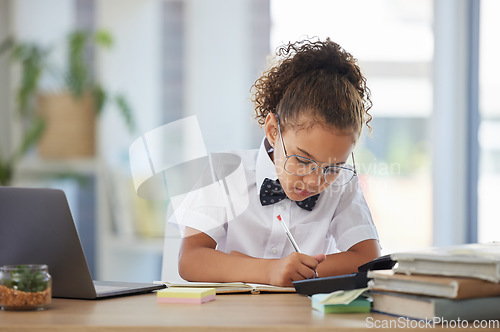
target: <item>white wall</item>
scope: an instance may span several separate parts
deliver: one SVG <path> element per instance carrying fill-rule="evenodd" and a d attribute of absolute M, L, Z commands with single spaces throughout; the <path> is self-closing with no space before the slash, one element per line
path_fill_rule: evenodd
<path fill-rule="evenodd" d="M 136 135 L 152 129 L 160 125 L 161 113 L 161 62 L 160 55 L 161 37 L 160 32 L 161 16 L 161 0 L 98 0 L 96 5 L 97 27 L 108 30 L 114 38 L 114 45 L 111 50 L 101 50 L 99 54 L 97 71 L 103 84 L 113 93 L 123 93 L 129 101 L 134 111 L 137 129 Z M 101 155 L 108 161 L 112 163 L 119 163 L 124 161 L 124 154 L 128 154 L 128 148 L 134 137 L 128 132 L 121 116 L 113 105 L 109 105 L 101 120 L 100 140 L 101 146 Z"/>
<path fill-rule="evenodd" d="M 254 77 L 251 71 L 253 64 L 251 44 L 251 21 L 250 0 L 210 0 L 186 0 L 186 15 L 185 20 L 186 42 L 185 51 L 186 57 L 185 76 L 185 111 L 186 115 L 197 114 L 208 152 L 254 147 L 261 142 L 252 142 L 252 129 L 256 126 L 252 116 L 252 105 L 249 100 L 251 87 Z"/>
<path fill-rule="evenodd" d="M 122 117 L 114 104 L 108 104 L 101 117 L 99 132 L 99 152 L 103 177 L 99 186 L 100 195 L 98 244 L 99 260 L 99 278 L 104 280 L 147 281 L 158 279 L 161 266 L 161 253 L 157 250 L 144 249 L 139 242 L 134 242 L 133 233 L 120 238 L 112 232 L 111 217 L 120 218 L 115 222 L 131 224 L 127 227 L 133 228 L 133 220 L 133 203 L 129 200 L 132 193 L 130 170 L 128 159 L 128 148 L 136 137 L 160 125 L 161 113 L 161 61 L 160 57 L 161 35 L 161 0 L 96 0 L 96 27 L 110 32 L 114 40 L 114 46 L 109 50 L 99 50 L 97 60 L 97 71 L 100 80 L 111 94 L 124 94 L 133 109 L 136 126 L 136 133 L 129 132 Z M 128 211 L 110 211 L 117 208 Z M 113 181 L 115 185 L 109 188 Z"/>

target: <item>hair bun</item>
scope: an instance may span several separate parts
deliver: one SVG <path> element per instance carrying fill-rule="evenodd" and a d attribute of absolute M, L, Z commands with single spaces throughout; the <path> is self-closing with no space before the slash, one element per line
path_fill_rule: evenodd
<path fill-rule="evenodd" d="M 292 68 L 294 68 L 294 75 L 309 74 L 318 71 L 344 76 L 348 75 L 352 71 L 356 61 L 352 55 L 346 51 L 338 44 L 328 38 L 324 41 L 316 40 L 311 42 L 306 40 L 288 44 L 280 48 L 276 54 L 283 57 L 283 62 L 293 62 Z M 358 81 L 349 79 L 354 84 L 358 84 Z"/>

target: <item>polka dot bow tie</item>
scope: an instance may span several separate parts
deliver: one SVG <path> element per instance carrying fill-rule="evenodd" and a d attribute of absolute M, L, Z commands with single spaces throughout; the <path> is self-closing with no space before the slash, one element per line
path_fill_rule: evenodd
<path fill-rule="evenodd" d="M 281 185 L 277 179 L 276 181 L 266 178 L 263 183 L 260 190 L 260 200 L 262 205 L 265 206 L 274 204 L 286 198 L 287 197 Z M 309 197 L 302 201 L 294 201 L 298 206 L 306 210 L 311 211 L 314 207 L 318 198 L 319 198 L 319 194 Z"/>

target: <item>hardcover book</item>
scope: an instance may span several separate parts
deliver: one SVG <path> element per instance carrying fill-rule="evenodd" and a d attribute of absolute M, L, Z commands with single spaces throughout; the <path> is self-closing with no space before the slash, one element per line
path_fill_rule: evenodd
<path fill-rule="evenodd" d="M 396 272 L 410 274 L 425 274 L 466 277 L 478 278 L 495 282 L 500 282 L 500 243 L 496 242 L 495 243 L 473 244 L 468 244 L 456 246 L 438 247 L 415 251 L 396 253 L 392 254 L 391 258 L 397 261 L 398 265 L 395 269 Z"/>
<path fill-rule="evenodd" d="M 428 275 L 409 275 L 397 273 L 391 270 L 385 270 L 381 271 L 368 271 L 368 277 L 372 279 L 368 283 L 369 288 L 373 290 L 401 292 L 406 293 L 417 294 L 457 299 L 461 299 L 483 297 L 500 296 L 500 283 L 493 282 L 475 278 L 438 276 Z"/>
<path fill-rule="evenodd" d="M 373 301 L 372 310 L 381 313 L 423 320 L 433 320 L 435 317 L 446 320 L 483 320 L 498 319 L 500 316 L 500 297 L 488 297 L 459 300 L 417 295 L 392 292 L 388 292 L 370 291 Z"/>

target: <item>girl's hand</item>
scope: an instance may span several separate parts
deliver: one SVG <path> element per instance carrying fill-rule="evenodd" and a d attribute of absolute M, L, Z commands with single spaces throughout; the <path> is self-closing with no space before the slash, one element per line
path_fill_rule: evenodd
<path fill-rule="evenodd" d="M 268 270 L 269 276 L 269 284 L 279 286 L 293 286 L 292 281 L 307 279 L 315 277 L 318 264 L 325 260 L 325 255 L 323 254 L 311 256 L 295 252 L 284 258 L 275 260 L 270 260 L 270 269 Z"/>

